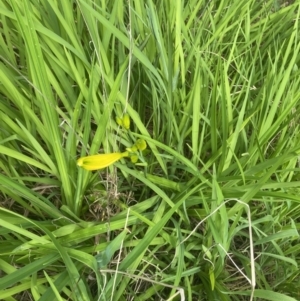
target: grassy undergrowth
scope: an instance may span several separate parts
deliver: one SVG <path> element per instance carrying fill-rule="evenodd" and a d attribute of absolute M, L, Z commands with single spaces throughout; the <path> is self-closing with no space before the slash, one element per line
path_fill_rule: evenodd
<path fill-rule="evenodd" d="M 0 238 L 0 300 L 223 300 L 299 300 L 300 272 L 299 220 L 300 216 L 300 178 L 299 173 L 300 135 L 299 122 L 300 110 L 299 1 L 215 0 L 160 1 L 150 0 L 106 1 L 0 0 Z M 103 170 L 89 172 L 78 167 L 75 162 L 79 157 L 100 153 L 122 152 L 141 137 L 148 145 L 143 161 L 136 165 L 125 159 Z M 131 121 L 130 132 L 119 127 L 115 119 L 129 113 Z"/>

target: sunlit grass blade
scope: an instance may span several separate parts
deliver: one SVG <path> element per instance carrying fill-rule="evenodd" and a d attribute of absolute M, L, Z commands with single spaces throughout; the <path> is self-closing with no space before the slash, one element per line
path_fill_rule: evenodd
<path fill-rule="evenodd" d="M 31 72 L 30 76 L 32 79 L 32 83 L 36 91 L 36 96 L 41 105 L 42 111 L 42 118 L 49 131 L 49 135 L 48 146 L 51 140 L 51 146 L 53 150 L 62 183 L 62 189 L 66 203 L 70 206 L 72 206 L 72 199 L 71 184 L 67 168 L 66 158 L 63 152 L 61 145 L 62 140 L 58 125 L 59 125 L 55 102 L 47 75 L 41 47 L 33 19 L 33 17 L 30 12 L 31 10 L 29 1 L 24 1 L 22 8 L 25 12 L 23 17 L 19 7 L 13 2 L 11 3 L 17 18 L 19 29 L 22 34 L 29 56 L 28 56 Z"/>

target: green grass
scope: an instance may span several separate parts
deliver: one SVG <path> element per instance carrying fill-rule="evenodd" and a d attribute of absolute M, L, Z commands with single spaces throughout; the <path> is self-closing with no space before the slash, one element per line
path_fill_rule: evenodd
<path fill-rule="evenodd" d="M 158 1 L 152 0 L 102 1 L 0 0 L 0 292 L 1 300 L 121 300 L 277 300 L 284 301 L 299 300 L 300 272 L 299 222 L 300 212 L 300 143 L 300 80 L 299 1 L 216 0 Z M 79 157 L 94 154 L 124 151 L 140 138 L 147 140 L 148 147 L 144 157 L 146 164 L 134 164 L 125 159 L 104 170 L 89 172 L 78 167 L 75 162 Z M 132 120 L 130 133 L 118 126 L 114 118 L 127 112 Z"/>

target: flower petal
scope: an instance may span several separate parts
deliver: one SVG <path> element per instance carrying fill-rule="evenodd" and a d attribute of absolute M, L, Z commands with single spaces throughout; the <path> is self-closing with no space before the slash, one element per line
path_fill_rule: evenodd
<path fill-rule="evenodd" d="M 77 165 L 85 169 L 90 171 L 95 170 L 102 169 L 114 163 L 124 157 L 128 156 L 128 152 L 123 152 L 125 153 L 117 153 L 101 154 L 83 157 L 78 159 L 77 161 Z"/>

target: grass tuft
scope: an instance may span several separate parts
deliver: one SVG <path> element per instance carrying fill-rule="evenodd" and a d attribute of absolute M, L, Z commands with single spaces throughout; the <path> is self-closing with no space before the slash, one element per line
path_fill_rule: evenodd
<path fill-rule="evenodd" d="M 0 1 L 0 225 L 0 290 L 1 300 L 173 300 L 275 300 L 286 301 L 299 300 L 299 218 L 300 214 L 299 143 L 300 84 L 299 1 L 212 0 L 162 1 L 147 0 L 109 1 L 53 1 Z M 76 166 L 77 159 L 91 155 L 124 152 L 130 156 L 104 169 L 91 172 Z M 147 142 L 147 150 L 132 150 L 139 138 Z"/>

